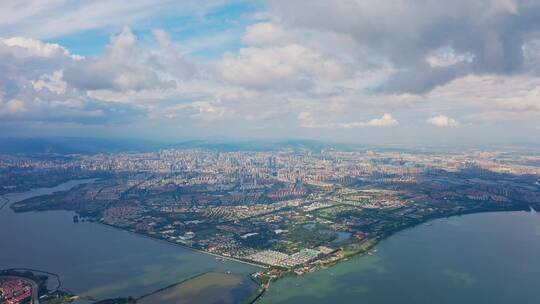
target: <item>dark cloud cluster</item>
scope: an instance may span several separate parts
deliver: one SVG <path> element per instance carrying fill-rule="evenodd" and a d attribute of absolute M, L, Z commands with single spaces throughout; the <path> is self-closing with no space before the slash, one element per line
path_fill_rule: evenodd
<path fill-rule="evenodd" d="M 292 28 L 337 33 L 349 36 L 370 54 L 388 60 L 398 72 L 377 89 L 381 91 L 423 93 L 466 74 L 509 74 L 522 72 L 528 68 L 524 66 L 523 45 L 535 36 L 540 29 L 540 2 L 532 0 L 480 0 L 476 1 L 462 0 L 449 1 L 431 0 L 420 1 L 412 0 L 379 1 L 373 0 L 347 0 L 337 1 L 315 0 L 270 0 L 270 4 L 272 20 L 286 28 Z M 432 66 L 426 61 L 426 57 L 441 48 L 455 56 L 466 54 L 472 55 L 472 60 L 459 62 L 448 66 Z M 335 52 L 340 53 L 339 46 L 336 46 Z"/>

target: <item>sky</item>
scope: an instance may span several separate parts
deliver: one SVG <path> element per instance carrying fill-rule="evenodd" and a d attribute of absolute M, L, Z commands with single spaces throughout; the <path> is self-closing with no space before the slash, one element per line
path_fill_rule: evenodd
<path fill-rule="evenodd" d="M 540 1 L 534 0 L 335 0 L 260 0 L 246 1 L 212 0 L 141 0 L 137 1 L 99 0 L 2 0 L 0 7 L 0 137 L 41 137 L 64 136 L 154 139 L 172 141 L 213 138 L 244 139 L 312 139 L 344 142 L 390 144 L 540 144 Z"/>

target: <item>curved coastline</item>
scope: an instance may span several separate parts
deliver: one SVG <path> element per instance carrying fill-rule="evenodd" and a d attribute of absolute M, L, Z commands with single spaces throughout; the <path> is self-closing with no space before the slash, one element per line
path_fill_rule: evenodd
<path fill-rule="evenodd" d="M 89 225 L 100 224 L 95 226 L 104 227 L 108 227 L 109 229 L 113 229 L 119 232 L 127 232 L 132 235 L 138 237 L 145 237 L 145 239 L 156 241 L 156 243 L 171 245 L 175 245 L 180 248 L 184 249 L 188 249 L 199 254 L 202 253 L 209 256 L 218 257 L 226 261 L 223 264 L 218 261 L 215 261 L 217 267 L 214 272 L 221 272 L 226 273 L 229 269 L 233 273 L 239 273 L 237 267 L 233 264 L 228 264 L 229 262 L 234 263 L 245 265 L 250 267 L 255 267 L 258 269 L 264 268 L 264 266 L 257 264 L 244 261 L 229 257 L 224 257 L 211 253 L 200 250 L 180 244 L 175 243 L 162 239 L 157 238 L 139 233 L 133 232 L 128 230 L 98 222 L 88 222 Z M 13 210 L 9 209 L 9 205 L 23 200 L 31 197 L 27 195 L 23 195 L 27 192 L 13 193 L 14 194 L 24 194 L 20 196 L 21 200 L 17 199 L 19 196 L 14 199 L 10 201 L 2 195 L 0 202 L 4 202 L 6 209 L 4 212 L 9 210 L 9 214 L 3 214 L 10 217 Z M 16 268 L 19 269 L 26 269 L 30 270 L 30 267 L 23 267 L 26 265 L 19 263 L 4 263 L 4 267 L 12 269 Z M 30 196 L 33 197 L 38 197 L 43 196 L 50 195 L 51 191 L 41 191 L 39 192 L 35 192 L 36 196 Z M 251 268 L 244 274 L 247 279 L 251 279 L 250 272 L 256 271 Z M 59 190 L 52 192 L 67 191 L 78 185 L 74 185 L 68 189 L 68 188 Z M 69 217 L 77 212 L 72 211 L 68 211 L 65 215 Z M 185 279 L 181 281 L 184 282 L 194 277 L 191 273 L 191 275 Z M 204 270 L 197 275 L 203 274 L 210 271 Z M 54 188 L 62 185 L 66 183 L 62 183 L 50 188 Z M 63 288 L 73 294 L 78 294 L 78 292 L 71 292 L 70 290 Z M 100 296 L 101 299 L 109 298 L 108 296 L 102 297 Z M 129 291 L 128 293 L 125 293 L 126 297 L 130 295 Z M 43 188 L 37 188 L 32 190 L 45 189 Z M 53 275 L 57 275 L 52 272 L 47 272 Z M 46 271 L 39 270 L 40 272 L 47 273 Z M 63 287 L 63 283 L 59 283 L 60 286 Z M 45 269 L 47 268 L 41 267 L 39 269 Z M 155 289 L 145 291 L 148 292 Z M 217 266 L 222 264 L 224 266 Z M 37 271 L 38 269 L 31 269 Z M 34 213 L 33 211 L 28 213 Z M 71 284 L 67 284 L 68 286 Z M 45 192 L 47 193 L 40 193 Z"/>
<path fill-rule="evenodd" d="M 446 214 L 442 216 L 433 216 L 421 219 L 421 220 L 407 224 L 373 239 L 373 243 L 365 250 L 360 252 L 356 252 L 346 256 L 346 258 L 354 256 L 360 256 L 364 255 L 377 246 L 383 241 L 396 234 L 433 221 L 452 218 L 470 214 L 491 213 L 509 212 L 516 211 L 531 211 L 532 207 L 525 204 L 513 204 L 506 206 L 498 206 L 495 208 L 484 207 L 472 210 L 457 211 L 453 214 Z M 239 259 L 220 255 L 173 242 L 164 239 L 114 226 L 97 221 L 93 222 L 113 229 L 131 233 L 132 234 L 145 237 L 152 240 L 159 241 L 169 244 L 174 245 L 200 253 L 202 253 L 228 260 L 264 269 L 269 267 L 258 264 L 249 262 Z M 261 286 L 263 291 L 254 299 L 252 303 L 258 302 L 264 298 L 265 292 L 268 286 Z M 162 290 L 172 287 L 204 274 L 205 273 L 201 273 L 161 289 Z M 315 269 L 328 268 L 345 260 L 341 259 L 323 266 Z M 0 206 L 0 210 L 10 203 L 9 199 L 2 195 L 3 204 Z M 41 194 L 36 196 L 37 197 L 48 194 Z M 65 183 L 62 183 L 54 187 L 57 187 Z M 65 189 L 60 191 L 66 191 L 70 189 Z M 79 181 L 87 181 L 87 179 Z"/>
<path fill-rule="evenodd" d="M 97 221 L 92 221 L 89 223 L 97 224 L 113 229 L 132 234 L 140 237 L 144 237 L 151 240 L 165 243 L 169 245 L 177 246 L 189 250 L 223 259 L 252 266 L 263 269 L 268 268 L 263 265 L 250 262 L 232 257 L 224 256 L 195 248 L 177 243 L 168 241 L 164 239 L 141 233 L 139 233 L 116 226 L 104 223 Z"/>
<path fill-rule="evenodd" d="M 505 209 L 503 210 L 499 209 L 489 210 L 491 209 L 481 210 L 477 210 L 458 213 L 439 217 L 429 217 L 424 221 L 420 221 L 407 226 L 403 226 L 378 238 L 371 239 L 373 241 L 365 251 L 352 253 L 339 260 L 318 267 L 312 272 L 316 272 L 330 268 L 342 262 L 347 261 L 351 258 L 360 258 L 369 254 L 369 253 L 383 242 L 400 233 L 414 229 L 422 225 L 428 224 L 431 222 L 443 220 L 448 220 L 454 218 L 458 218 L 463 216 L 479 214 L 501 213 L 510 212 L 532 212 L 536 209 L 529 208 L 529 206 L 515 206 L 516 208 Z M 274 280 L 270 280 L 267 284 L 267 286 L 260 286 L 264 289 L 259 296 L 250 303 L 258 303 L 263 301 L 271 282 L 275 282 L 288 277 L 297 277 L 293 274 L 289 274 Z"/>
<path fill-rule="evenodd" d="M 381 303 L 511 303 L 511 297 L 521 298 L 520 303 L 537 303 L 539 299 L 534 283 L 540 272 L 540 268 L 532 265 L 540 252 L 540 241 L 537 230 L 540 217 L 534 212 L 526 210 L 503 212 L 483 212 L 433 219 L 421 225 L 398 231 L 376 244 L 377 254 L 368 256 L 358 255 L 339 265 L 297 277 L 289 277 L 277 281 L 261 298 L 257 303 L 287 303 L 292 300 L 296 303 L 327 303 L 332 300 L 350 302 Z M 427 294 L 420 295 L 411 291 L 420 284 L 433 284 Z M 525 279 L 522 292 L 518 278 Z M 514 283 L 507 286 L 507 279 Z M 478 300 L 488 298 L 495 301 Z M 509 258 L 517 262 L 508 262 Z M 505 299 L 506 293 L 511 295 Z"/>
<path fill-rule="evenodd" d="M 51 290 L 55 291 L 58 290 L 62 288 L 62 282 L 60 278 L 60 275 L 52 272 L 36 269 L 30 268 L 26 268 L 22 267 L 24 268 L 16 268 L 2 269 L 2 271 L 29 271 L 35 273 L 40 273 L 44 274 L 48 276 L 54 276 L 57 281 L 57 286 Z"/>

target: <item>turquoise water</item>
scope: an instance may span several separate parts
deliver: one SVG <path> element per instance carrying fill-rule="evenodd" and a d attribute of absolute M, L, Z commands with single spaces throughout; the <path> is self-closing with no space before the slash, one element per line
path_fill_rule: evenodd
<path fill-rule="evenodd" d="M 10 208 L 6 207 L 0 211 L 0 268 L 33 268 L 53 272 L 59 274 L 65 287 L 78 294 L 92 296 L 100 299 L 121 296 L 139 296 L 207 271 L 223 272 L 230 271 L 234 273 L 247 274 L 258 270 L 255 267 L 231 261 L 218 261 L 212 256 L 197 252 L 184 248 L 94 223 L 81 222 L 73 223 L 73 213 L 61 211 L 47 212 L 33 212 L 16 214 Z M 27 198 L 69 189 L 81 182 L 73 181 L 48 189 L 37 189 L 26 193 L 5 195 L 12 203 Z"/>
<path fill-rule="evenodd" d="M 537 286 L 540 281 L 540 215 L 535 213 L 519 212 L 491 213 L 469 215 L 434 221 L 431 225 L 423 225 L 400 232 L 379 244 L 375 256 L 356 257 L 328 269 L 297 277 L 287 278 L 273 283 L 261 301 L 263 303 L 406 303 L 414 304 L 430 303 L 475 303 L 540 303 L 540 293 Z"/>

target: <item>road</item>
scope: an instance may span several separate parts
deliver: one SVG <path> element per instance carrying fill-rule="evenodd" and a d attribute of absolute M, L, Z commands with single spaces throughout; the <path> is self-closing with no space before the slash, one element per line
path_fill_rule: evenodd
<path fill-rule="evenodd" d="M 31 285 L 32 291 L 32 298 L 30 303 L 33 304 L 39 304 L 39 296 L 38 291 L 39 293 L 39 288 L 37 284 L 34 281 L 24 277 L 14 276 L 8 276 L 0 275 L 0 279 L 11 280 L 19 280 L 17 279 L 23 280 L 27 282 Z"/>

